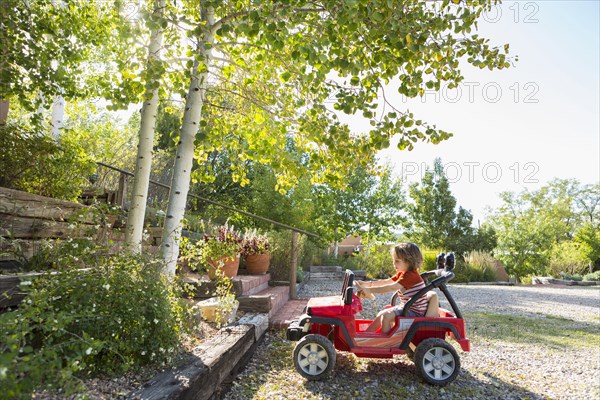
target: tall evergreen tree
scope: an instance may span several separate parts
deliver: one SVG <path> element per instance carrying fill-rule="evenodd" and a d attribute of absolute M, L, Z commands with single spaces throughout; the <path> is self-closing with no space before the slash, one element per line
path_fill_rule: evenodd
<path fill-rule="evenodd" d="M 428 170 L 424 175 L 421 182 L 410 185 L 409 192 L 412 203 L 408 205 L 409 225 L 407 229 L 407 236 L 412 240 L 427 247 L 446 249 L 461 252 L 467 250 L 460 244 L 465 243 L 464 239 L 473 235 L 472 220 L 472 214 L 467 210 L 461 207 L 456 208 L 457 202 L 450 189 L 449 182 L 444 172 L 444 168 L 440 157 L 434 160 L 433 170 Z"/>

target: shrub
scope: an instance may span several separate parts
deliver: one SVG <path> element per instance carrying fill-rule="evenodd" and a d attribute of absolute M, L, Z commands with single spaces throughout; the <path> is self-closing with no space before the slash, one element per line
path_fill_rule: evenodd
<path fill-rule="evenodd" d="M 273 280 L 284 281 L 289 281 L 291 264 L 291 254 L 292 232 L 288 230 L 282 231 L 272 231 L 267 234 L 271 248 L 271 259 L 269 271 Z M 305 250 L 305 245 L 307 240 L 305 235 L 298 235 L 298 258 L 299 264 L 304 256 Z"/>
<path fill-rule="evenodd" d="M 440 250 L 423 250 L 422 252 L 424 260 L 422 270 L 425 271 L 429 271 L 437 269 L 436 259 L 438 254 L 439 254 L 443 251 Z"/>
<path fill-rule="evenodd" d="M 582 281 L 583 279 L 583 277 L 579 274 L 574 274 L 563 272 L 560 273 L 561 279 L 567 280 L 578 281 Z"/>
<path fill-rule="evenodd" d="M 597 272 L 590 273 L 583 276 L 583 280 L 586 281 L 600 281 L 600 271 L 595 271 Z"/>
<path fill-rule="evenodd" d="M 529 276 L 522 277 L 520 280 L 520 281 L 522 284 L 526 284 L 528 285 L 532 284 L 533 279 L 533 275 L 527 275 Z"/>
<path fill-rule="evenodd" d="M 492 282 L 497 280 L 495 265 L 495 260 L 489 253 L 481 251 L 473 251 L 465 255 L 465 272 L 471 282 Z"/>
<path fill-rule="evenodd" d="M 7 398 L 25 397 L 34 389 L 61 389 L 67 395 L 77 392 L 81 385 L 80 378 L 99 374 L 116 375 L 148 363 L 162 363 L 170 361 L 177 349 L 183 329 L 184 313 L 178 291 L 173 283 L 167 281 L 160 273 L 161 264 L 139 257 L 120 257 L 104 260 L 86 271 L 66 267 L 52 274 L 43 275 L 30 283 L 25 282 L 22 286 L 31 288 L 27 298 L 17 310 L 0 315 L 0 325 L 4 329 L 0 341 L 0 385 Z"/>
<path fill-rule="evenodd" d="M 560 276 L 564 272 L 570 274 L 580 274 L 586 272 L 588 261 L 585 255 L 581 244 L 573 241 L 563 241 L 553 246 L 550 255 L 549 265 L 550 273 L 554 276 Z"/>
<path fill-rule="evenodd" d="M 363 252 L 359 254 L 336 256 L 326 254 L 321 256 L 320 265 L 329 266 L 340 266 L 344 269 L 348 269 L 352 270 L 361 269 L 364 267 L 364 259 L 365 249 Z"/>
<path fill-rule="evenodd" d="M 390 246 L 385 244 L 378 244 L 374 243 L 369 246 L 368 254 L 364 249 L 357 257 L 359 263 L 366 272 L 368 278 L 377 279 L 388 278 L 396 273 L 393 265 L 392 256 L 390 252 Z"/>
<path fill-rule="evenodd" d="M 457 283 L 482 282 L 493 282 L 497 281 L 494 264 L 493 265 L 494 260 L 488 253 L 475 251 L 467 255 L 467 261 L 460 259 L 460 258 L 456 260 L 455 272 L 455 278 L 450 282 Z"/>
<path fill-rule="evenodd" d="M 0 124 L 0 186 L 21 190 L 45 196 L 69 200 L 76 200 L 84 186 L 89 184 L 87 178 L 95 169 L 95 163 L 87 157 L 81 145 L 67 136 L 62 136 L 57 142 L 40 130 L 28 129 L 12 124 Z"/>

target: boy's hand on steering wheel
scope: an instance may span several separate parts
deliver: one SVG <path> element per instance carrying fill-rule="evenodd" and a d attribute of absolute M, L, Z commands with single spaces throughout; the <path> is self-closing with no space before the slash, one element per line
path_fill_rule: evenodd
<path fill-rule="evenodd" d="M 363 298 L 372 300 L 376 298 L 375 297 L 370 291 L 366 289 L 361 289 L 363 290 L 359 290 L 358 294 L 357 294 L 359 298 Z"/>

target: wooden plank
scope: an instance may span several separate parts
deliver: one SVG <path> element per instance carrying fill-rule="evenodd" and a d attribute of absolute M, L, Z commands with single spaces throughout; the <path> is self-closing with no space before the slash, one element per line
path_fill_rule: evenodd
<path fill-rule="evenodd" d="M 21 240 L 10 240 L 0 237 L 0 261 L 11 260 L 15 260 L 30 259 L 37 251 L 40 246 L 39 241 L 27 240 L 19 239 Z"/>
<path fill-rule="evenodd" d="M 170 369 L 157 375 L 142 388 L 127 395 L 129 399 L 160 400 L 207 400 L 211 398 L 221 383 L 236 367 L 240 362 L 251 350 L 255 342 L 255 327 L 251 325 L 238 325 L 224 328 L 215 336 L 194 349 L 193 354 L 184 365 L 174 370 Z"/>
<path fill-rule="evenodd" d="M 4 214 L 0 214 L 0 235 L 8 238 L 27 239 L 60 238 L 76 238 L 90 236 L 94 236 L 97 232 L 93 225 L 77 224 L 68 222 L 47 220 L 27 217 L 22 217 Z"/>
<path fill-rule="evenodd" d="M 86 208 L 86 207 L 80 204 L 67 201 L 37 195 L 21 191 L 0 187 L 0 214 L 6 214 L 43 219 L 63 221 L 71 217 L 73 214 Z"/>
<path fill-rule="evenodd" d="M 4 276 L 0 275 L 0 308 L 12 307 L 20 304 L 26 295 L 20 288 L 21 281 L 30 281 L 41 274 L 35 273 L 34 274 L 12 275 Z"/>
<path fill-rule="evenodd" d="M 248 311 L 262 313 L 267 313 L 271 310 L 272 306 L 271 296 L 267 294 L 268 295 L 261 295 L 241 296 L 236 299 L 239 301 L 239 310 L 244 311 Z"/>

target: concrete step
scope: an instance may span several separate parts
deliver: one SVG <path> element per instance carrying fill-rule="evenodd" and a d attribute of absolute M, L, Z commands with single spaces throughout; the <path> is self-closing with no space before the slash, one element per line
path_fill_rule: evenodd
<path fill-rule="evenodd" d="M 279 311 L 287 302 L 289 298 L 289 286 L 278 286 L 274 287 L 270 287 L 256 294 L 242 296 L 238 297 L 239 305 L 239 310 L 243 311 L 260 313 L 264 313 L 268 314 L 269 318 Z"/>

